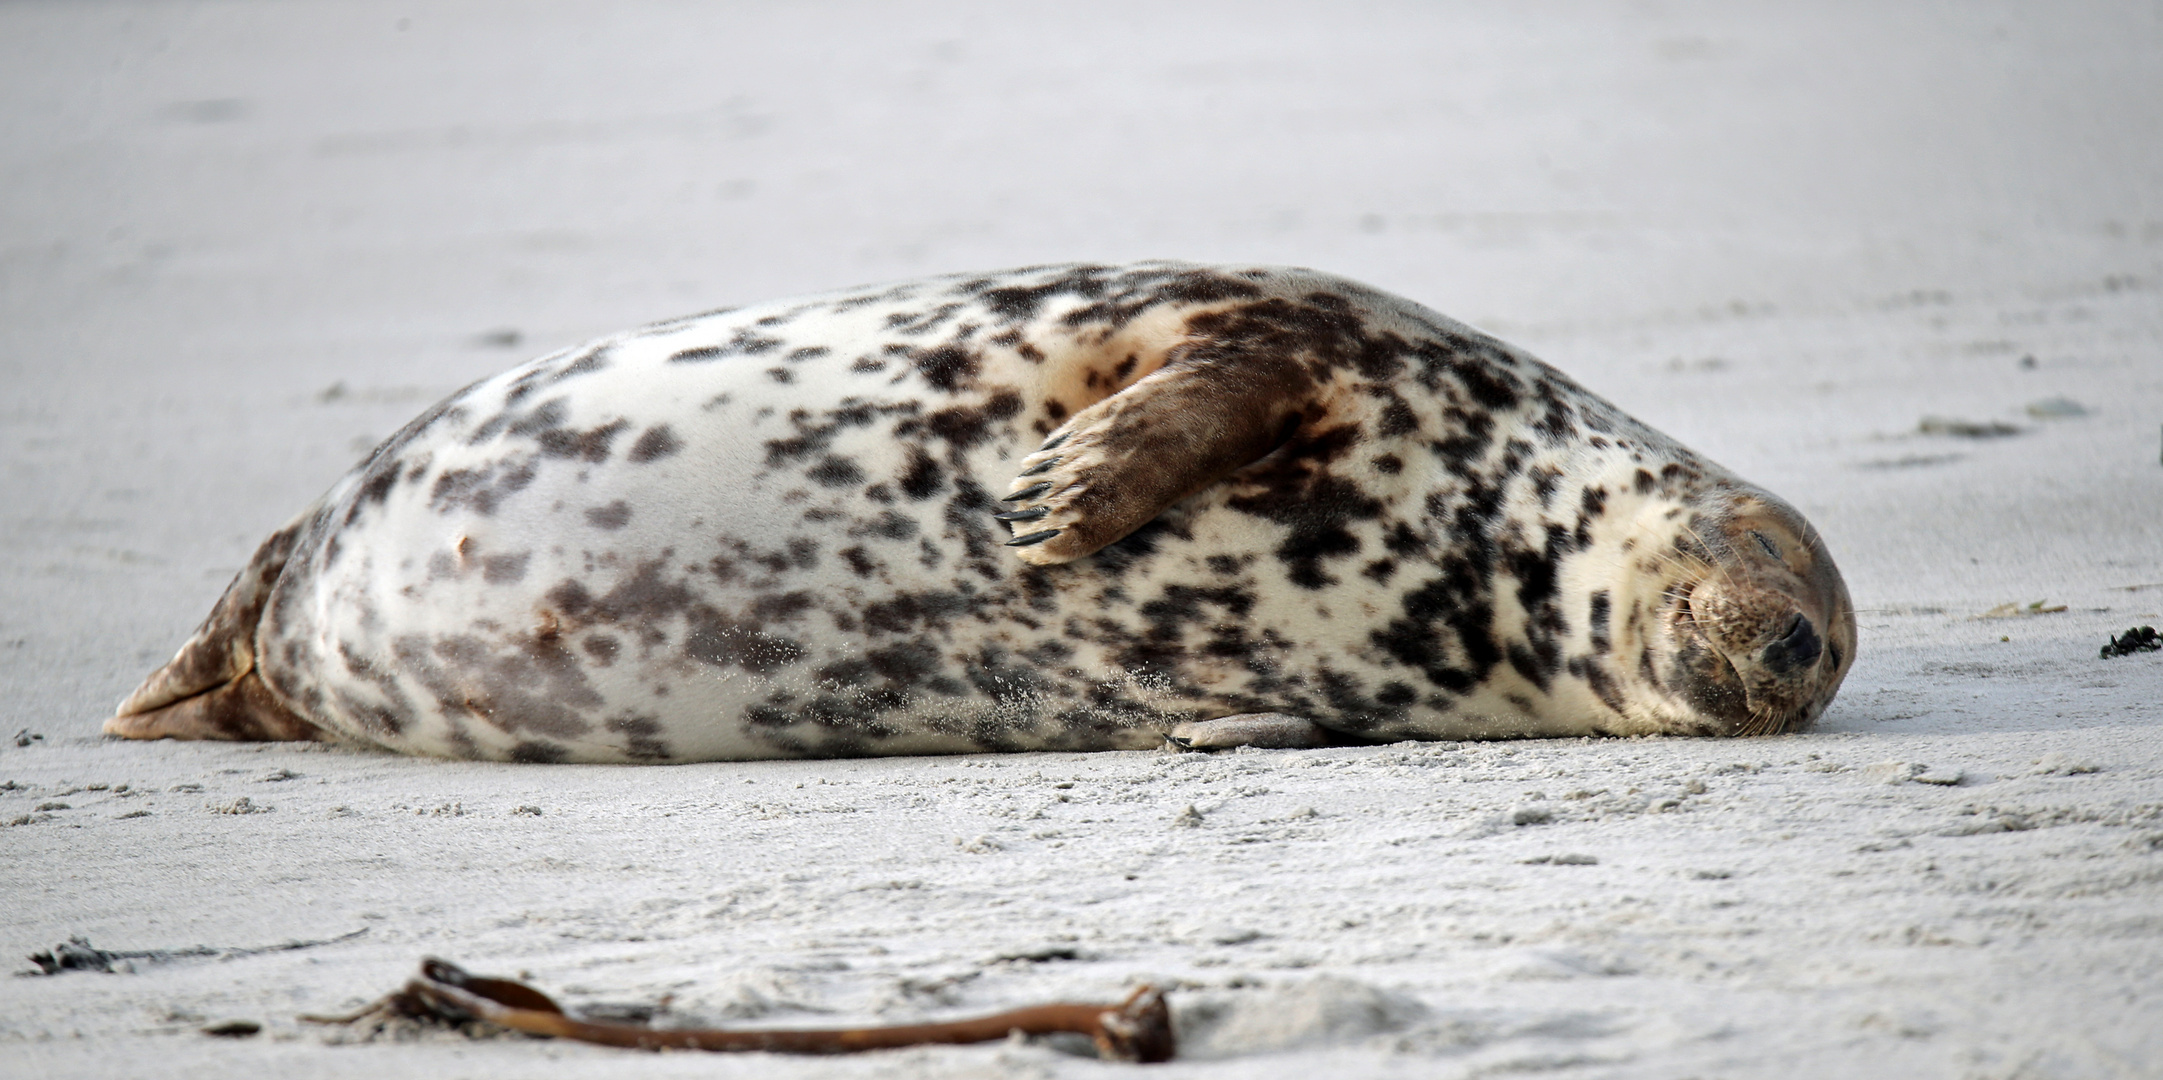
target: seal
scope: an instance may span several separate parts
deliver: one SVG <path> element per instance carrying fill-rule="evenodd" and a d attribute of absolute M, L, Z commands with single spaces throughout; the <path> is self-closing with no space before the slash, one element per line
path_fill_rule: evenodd
<path fill-rule="evenodd" d="M 1824 542 L 1796 510 L 1628 416 L 1535 358 L 1405 299 L 1314 270 L 1151 263 L 1047 266 L 868 287 L 667 321 L 539 359 L 466 387 L 408 424 L 263 545 L 177 656 L 124 701 L 105 730 L 130 738 L 341 739 L 413 754 L 541 762 L 669 762 L 811 756 L 1246 745 L 1639 734 L 1746 735 L 1798 731 L 1823 712 L 1855 657 L 1854 611 Z"/>

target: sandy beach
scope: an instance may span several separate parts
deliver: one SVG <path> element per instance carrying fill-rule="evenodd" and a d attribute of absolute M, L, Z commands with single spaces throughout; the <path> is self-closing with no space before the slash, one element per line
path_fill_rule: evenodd
<path fill-rule="evenodd" d="M 2155 5 L 1407 5 L 15 3 L 0 10 L 0 780 L 0 1076 L 1111 1076 L 1130 1068 L 1023 1041 L 816 1059 L 643 1052 L 442 1032 L 372 1038 L 295 1019 L 352 1009 L 399 985 L 426 955 L 534 983 L 567 1005 L 678 1026 L 895 1024 L 1168 987 L 1184 1044 L 1172 1076 L 2117 1078 L 2163 1076 L 2163 655 L 2097 656 L 2115 633 L 2163 622 L 2163 18 Z M 1061 754 L 640 767 L 522 766 L 410 759 L 321 744 L 116 743 L 98 733 L 113 704 L 182 642 L 259 541 L 415 413 L 470 380 L 602 333 L 689 312 L 872 281 L 1045 262 L 1155 258 L 1308 265 L 1374 283 L 1522 345 L 1635 415 L 1795 503 L 1828 538 L 1861 615 L 1857 666 L 1815 731 L 1776 738 L 1427 743 L 1301 751 Z M 152 956 L 45 976 L 29 958 L 72 939 Z M 252 1038 L 201 1033 L 234 1019 L 260 1025 Z"/>

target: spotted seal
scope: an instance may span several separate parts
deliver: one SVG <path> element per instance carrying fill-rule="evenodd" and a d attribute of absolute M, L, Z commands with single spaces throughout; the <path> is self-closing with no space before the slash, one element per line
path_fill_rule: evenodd
<path fill-rule="evenodd" d="M 407 753 L 524 761 L 657 762 L 809 756 L 1198 746 L 1634 734 L 1740 735 L 1795 731 L 1822 713 L 1853 660 L 1856 629 L 1844 584 L 1818 535 L 1793 508 L 1628 416 L 1532 356 L 1402 298 L 1313 270 L 1157 263 L 1047 266 L 882 285 L 671 320 L 539 359 L 464 388 L 407 425 L 262 546 L 176 657 L 125 700 L 105 730 L 133 738 L 346 739 Z"/>

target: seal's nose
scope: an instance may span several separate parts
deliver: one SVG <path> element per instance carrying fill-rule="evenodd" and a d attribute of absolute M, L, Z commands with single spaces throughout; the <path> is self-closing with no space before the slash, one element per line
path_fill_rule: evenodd
<path fill-rule="evenodd" d="M 1761 652 L 1760 661 L 1764 667 L 1778 675 L 1785 675 L 1813 664 L 1821 653 L 1822 643 L 1809 619 L 1797 612 L 1792 618 L 1783 636 L 1766 646 Z"/>

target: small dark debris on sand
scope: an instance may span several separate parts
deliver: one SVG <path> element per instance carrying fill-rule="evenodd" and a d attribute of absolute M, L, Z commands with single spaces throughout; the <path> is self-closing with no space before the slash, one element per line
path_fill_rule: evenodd
<path fill-rule="evenodd" d="M 2019 426 L 1998 421 L 1973 421 L 1932 416 L 1923 418 L 1918 425 L 1919 434 L 1975 439 L 2002 438 L 2021 434 L 2025 430 Z"/>
<path fill-rule="evenodd" d="M 33 954 L 27 958 L 40 970 L 17 972 L 25 976 L 50 976 L 73 970 L 112 973 L 134 973 L 138 963 L 155 964 L 187 959 L 215 957 L 222 960 L 261 954 L 310 948 L 351 940 L 368 932 L 366 927 L 334 938 L 305 941 L 292 941 L 273 946 L 250 948 L 218 948 L 203 946 L 182 949 L 114 951 L 97 948 L 84 937 L 76 936 L 50 950 Z"/>
<path fill-rule="evenodd" d="M 2111 642 L 2100 649 L 2100 658 L 2106 659 L 2131 655 L 2138 652 L 2151 652 L 2163 650 L 2163 638 L 2153 626 L 2142 626 L 2129 629 L 2124 635 L 2112 638 Z"/>
<path fill-rule="evenodd" d="M 255 1021 L 242 1019 L 226 1021 L 200 1028 L 202 1034 L 215 1037 L 236 1038 L 252 1037 L 261 1031 L 261 1024 Z"/>

